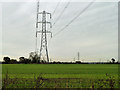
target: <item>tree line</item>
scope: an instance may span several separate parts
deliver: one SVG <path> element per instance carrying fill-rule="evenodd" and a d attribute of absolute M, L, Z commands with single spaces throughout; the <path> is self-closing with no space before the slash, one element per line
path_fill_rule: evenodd
<path fill-rule="evenodd" d="M 10 57 L 4 57 L 3 60 L 4 62 L 1 63 L 10 64 L 14 64 L 21 63 L 25 64 L 36 63 L 40 63 L 39 56 L 37 53 L 33 52 L 32 51 L 29 55 L 29 58 L 21 57 L 19 57 L 19 61 L 18 61 L 15 59 L 10 59 Z M 41 61 L 42 63 L 43 61 L 44 60 Z M 45 62 L 46 61 L 44 61 L 44 62 Z"/>
<path fill-rule="evenodd" d="M 18 61 L 15 59 L 10 59 L 10 57 L 4 57 L 3 60 L 4 62 L 1 63 L 5 64 L 36 64 L 34 63 L 39 64 L 45 64 L 49 63 L 44 60 L 38 60 L 40 59 L 39 55 L 35 52 L 31 52 L 29 55 L 29 58 L 21 57 L 19 57 L 19 61 Z M 53 61 L 55 62 L 48 62 L 51 64 L 90 64 L 90 62 L 83 62 L 79 61 L 73 62 L 57 62 Z M 92 63 L 97 64 L 111 64 L 112 63 L 116 64 L 119 62 L 115 62 L 115 60 L 113 57 L 110 62 L 91 62 L 92 65 Z"/>

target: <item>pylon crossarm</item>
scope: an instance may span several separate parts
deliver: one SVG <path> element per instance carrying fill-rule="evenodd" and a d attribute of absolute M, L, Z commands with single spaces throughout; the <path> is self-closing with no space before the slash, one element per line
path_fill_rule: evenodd
<path fill-rule="evenodd" d="M 43 14 L 43 12 L 39 12 L 36 14 Z"/>
<path fill-rule="evenodd" d="M 47 12 L 45 13 L 50 15 L 50 20 L 52 18 L 51 15 L 52 14 Z"/>
<path fill-rule="evenodd" d="M 45 22 L 49 24 L 50 24 L 50 28 L 52 28 L 52 26 L 51 22 Z"/>
<path fill-rule="evenodd" d="M 45 32 L 41 31 L 37 31 L 37 33 L 45 33 Z M 47 34 L 48 33 L 53 33 L 50 31 L 46 31 Z"/>

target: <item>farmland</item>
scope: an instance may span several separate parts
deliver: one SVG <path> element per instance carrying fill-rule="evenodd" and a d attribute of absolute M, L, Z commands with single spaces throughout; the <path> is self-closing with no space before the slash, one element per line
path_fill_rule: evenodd
<path fill-rule="evenodd" d="M 2 77 L 4 81 L 3 80 L 3 87 L 18 87 L 16 88 L 22 87 L 24 86 L 25 88 L 29 87 L 33 88 L 34 87 L 46 88 L 44 87 L 59 88 L 67 88 L 65 87 L 74 88 L 93 88 L 91 87 L 100 88 L 117 88 L 118 86 L 118 65 L 116 64 L 3 64 L 2 67 Z M 14 86 L 13 82 L 13 81 L 15 81 L 18 80 L 19 82 L 14 82 L 16 85 Z M 4 83 L 5 79 L 9 84 Z M 9 82 L 7 81 L 11 81 L 11 83 Z M 9 80 L 6 80 L 7 78 Z M 21 82 L 20 84 L 20 80 Z M 25 82 L 26 80 L 26 84 Z"/>

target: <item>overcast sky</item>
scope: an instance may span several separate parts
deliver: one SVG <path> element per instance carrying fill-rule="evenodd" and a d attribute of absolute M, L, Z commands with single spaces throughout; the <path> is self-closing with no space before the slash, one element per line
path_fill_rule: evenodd
<path fill-rule="evenodd" d="M 51 39 L 49 34 L 48 39 L 48 47 L 49 55 L 52 60 L 67 61 L 73 61 L 74 56 L 77 60 L 77 52 L 80 52 L 80 59 L 83 61 L 105 61 L 109 60 L 113 57 L 117 59 L 118 55 L 118 3 L 116 2 L 95 2 L 71 24 L 64 30 L 60 33 Z M 7 56 L 18 59 L 21 55 L 22 56 L 28 57 L 30 52 L 34 51 L 35 49 L 35 37 L 36 9 L 36 2 L 9 2 L 7 3 L 3 3 L 2 8 L 2 57 Z M 47 29 L 52 31 L 53 35 L 66 25 L 68 23 L 86 7 L 90 2 L 71 2 L 64 12 L 60 18 L 53 27 L 52 29 Z M 40 2 L 40 11 L 44 10 L 48 12 L 53 13 L 57 4 L 57 2 Z M 60 14 L 63 10 L 67 2 L 61 2 L 57 8 L 52 18 L 51 22 L 54 23 Z M 68 1 L 70 0 L 65 0 Z M 40 38 L 40 33 L 39 36 Z"/>

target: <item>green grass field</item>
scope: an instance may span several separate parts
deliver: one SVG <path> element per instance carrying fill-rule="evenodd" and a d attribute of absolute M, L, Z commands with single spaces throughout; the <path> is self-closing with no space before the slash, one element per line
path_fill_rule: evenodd
<path fill-rule="evenodd" d="M 2 73 L 3 79 L 6 78 L 6 74 L 8 71 L 9 78 L 14 79 L 14 78 L 21 79 L 21 78 L 24 79 L 28 80 L 29 79 L 35 79 L 35 78 L 40 76 L 45 79 L 49 79 L 50 82 L 50 79 L 54 79 L 55 80 L 60 79 L 62 80 L 66 78 L 68 80 L 69 78 L 69 83 L 71 81 L 75 81 L 80 80 L 76 83 L 78 83 L 78 85 L 74 83 L 73 85 L 73 83 L 67 86 L 74 87 L 92 87 L 91 84 L 93 84 L 93 81 L 96 85 L 95 81 L 98 80 L 100 81 L 98 82 L 103 82 L 100 80 L 104 80 L 108 79 L 109 80 L 110 78 L 115 80 L 116 84 L 113 86 L 117 87 L 117 83 L 116 80 L 118 80 L 118 65 L 116 64 L 3 64 L 2 67 Z M 60 87 L 66 87 L 66 84 L 64 82 L 65 86 L 61 84 L 63 84 L 64 83 L 57 85 L 49 86 L 45 80 L 43 88 L 44 87 L 47 87 L 46 85 L 49 87 L 55 87 L 53 86 Z M 84 84 L 82 84 L 80 86 L 80 82 Z M 70 80 L 71 79 L 76 79 L 74 80 Z M 88 86 L 88 82 L 90 83 Z M 58 82 L 61 80 L 56 81 Z M 23 85 L 26 87 L 28 86 Z M 105 87 L 109 87 L 109 84 L 108 86 Z M 108 76 L 108 77 L 106 76 L 107 74 Z M 34 85 L 33 86 L 34 88 Z M 60 86 L 61 85 L 63 86 Z"/>

